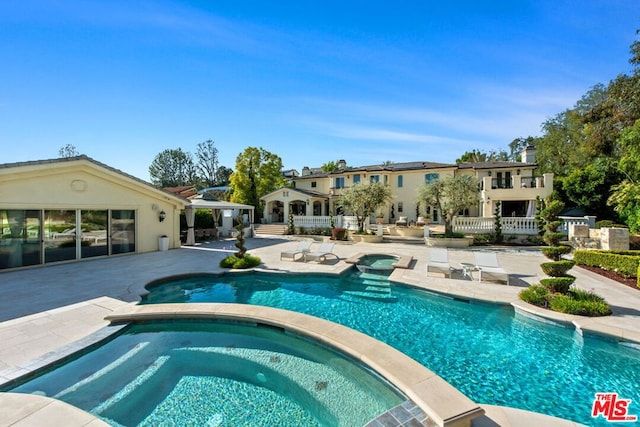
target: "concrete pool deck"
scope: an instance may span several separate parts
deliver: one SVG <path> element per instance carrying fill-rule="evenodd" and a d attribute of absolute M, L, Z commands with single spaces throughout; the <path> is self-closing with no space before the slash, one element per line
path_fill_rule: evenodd
<path fill-rule="evenodd" d="M 101 329 L 109 323 L 103 319 L 110 313 L 138 300 L 149 282 L 165 277 L 184 274 L 220 272 L 219 261 L 234 251 L 234 241 L 218 241 L 190 248 L 106 258 L 0 273 L 0 340 L 3 344 L 0 354 L 0 382 L 5 382 L 31 370 L 37 364 L 54 356 L 57 350 L 73 343 Z M 422 244 L 388 243 L 377 244 L 357 243 L 335 244 L 334 251 L 341 260 L 327 263 L 280 261 L 280 251 L 296 248 L 298 238 L 260 238 L 247 239 L 249 250 L 263 260 L 262 270 L 286 273 L 317 273 L 338 274 L 352 266 L 344 261 L 358 253 L 383 253 L 414 258 L 408 269 L 395 269 L 391 280 L 466 299 L 506 304 L 515 303 L 519 290 L 545 276 L 538 265 L 545 260 L 536 248 L 500 248 L 478 247 L 449 250 L 451 266 L 458 267 L 461 262 L 473 262 L 473 250 L 489 250 L 497 252 L 501 265 L 511 274 L 511 286 L 469 280 L 455 272 L 451 280 L 435 274 L 426 276 L 426 263 L 429 248 Z M 582 269 L 574 268 L 571 273 L 577 277 L 576 286 L 586 289 L 592 289 L 607 299 L 614 311 L 614 316 L 598 319 L 558 315 L 557 321 L 572 323 L 584 331 L 609 335 L 640 343 L 640 292 Z M 534 425 L 535 416 L 526 412 L 482 405 L 487 415 L 473 425 Z M 18 414 L 16 423 L 5 425 L 27 425 L 27 414 Z M 6 398 L 0 400 L 0 413 L 5 414 Z M 524 310 L 536 311 L 530 307 L 517 303 Z M 0 425 L 8 421 L 0 419 Z"/>

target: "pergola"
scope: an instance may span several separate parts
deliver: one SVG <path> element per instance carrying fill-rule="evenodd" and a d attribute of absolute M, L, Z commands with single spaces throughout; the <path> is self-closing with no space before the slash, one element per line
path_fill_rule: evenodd
<path fill-rule="evenodd" d="M 217 220 L 221 212 L 225 210 L 249 210 L 249 223 L 254 224 L 254 206 L 250 205 L 240 204 L 226 201 L 212 200 L 208 200 L 203 197 L 201 198 L 195 198 L 190 200 L 191 203 L 185 206 L 185 215 L 188 229 L 187 232 L 186 245 L 195 245 L 195 233 L 194 231 L 195 209 L 211 209 L 214 220 Z"/>

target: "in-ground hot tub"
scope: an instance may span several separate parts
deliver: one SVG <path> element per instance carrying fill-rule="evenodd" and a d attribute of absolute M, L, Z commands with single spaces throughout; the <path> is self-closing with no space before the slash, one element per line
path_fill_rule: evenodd
<path fill-rule="evenodd" d="M 392 273 L 394 269 L 394 264 L 399 261 L 398 257 L 393 255 L 379 254 L 370 254 L 362 256 L 357 262 L 356 266 L 360 272 L 366 273 L 384 275 L 388 275 Z"/>

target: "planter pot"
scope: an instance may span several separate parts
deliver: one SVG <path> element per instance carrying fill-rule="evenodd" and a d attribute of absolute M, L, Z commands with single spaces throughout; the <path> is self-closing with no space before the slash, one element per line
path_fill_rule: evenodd
<path fill-rule="evenodd" d="M 167 251 L 169 248 L 169 237 L 160 237 L 158 238 L 158 242 L 159 250 L 162 251 Z"/>
<path fill-rule="evenodd" d="M 465 237 L 461 238 L 441 238 L 425 237 L 425 242 L 427 246 L 434 247 L 446 247 L 459 248 L 471 246 L 473 239 Z"/>
<path fill-rule="evenodd" d="M 424 228 L 420 227 L 421 228 L 401 227 L 397 227 L 396 226 L 395 231 L 398 236 L 405 237 L 423 237 L 424 235 Z"/>
<path fill-rule="evenodd" d="M 368 243 L 382 243 L 383 239 L 383 236 L 379 235 L 352 235 L 351 237 L 353 241 L 357 242 Z"/>

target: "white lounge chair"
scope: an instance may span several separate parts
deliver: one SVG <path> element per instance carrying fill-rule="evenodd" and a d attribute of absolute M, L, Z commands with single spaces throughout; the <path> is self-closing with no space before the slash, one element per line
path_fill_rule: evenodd
<path fill-rule="evenodd" d="M 427 275 L 430 271 L 433 272 L 438 272 L 443 273 L 447 277 L 451 278 L 451 267 L 449 262 L 448 251 L 446 248 L 441 248 L 433 247 L 429 248 L 427 266 Z"/>
<path fill-rule="evenodd" d="M 500 281 L 504 280 L 508 286 L 509 284 L 509 276 L 506 270 L 500 267 L 496 254 L 492 252 L 474 252 L 476 264 L 476 269 L 479 273 L 479 281 L 481 282 L 484 276 L 492 277 L 496 280 Z"/>
<path fill-rule="evenodd" d="M 305 261 L 316 261 L 321 263 L 325 262 L 327 256 L 334 256 L 336 259 L 340 259 L 337 255 L 333 253 L 333 249 L 336 243 L 322 243 L 316 251 L 310 252 L 305 253 L 304 257 Z"/>
<path fill-rule="evenodd" d="M 304 255 L 309 252 L 311 247 L 312 241 L 310 240 L 304 240 L 299 242 L 297 248 L 290 250 L 281 252 L 281 260 L 285 259 L 290 259 L 295 262 L 297 259 L 304 259 Z M 296 259 L 299 254 L 301 256 Z"/>

